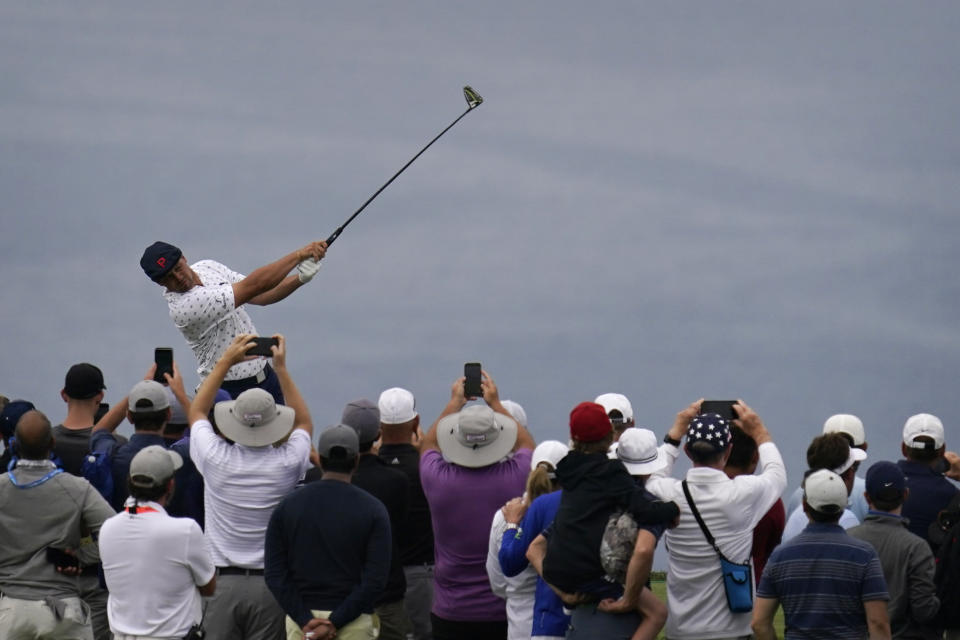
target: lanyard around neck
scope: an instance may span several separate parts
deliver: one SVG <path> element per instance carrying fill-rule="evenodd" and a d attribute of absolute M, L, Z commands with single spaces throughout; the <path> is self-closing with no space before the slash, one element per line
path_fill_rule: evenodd
<path fill-rule="evenodd" d="M 8 471 L 8 476 L 12 484 L 16 487 L 22 489 L 29 489 L 40 485 L 46 482 L 55 476 L 63 472 L 63 470 L 59 468 L 54 468 L 41 478 L 25 484 L 22 484 L 15 478 L 13 470 Z"/>

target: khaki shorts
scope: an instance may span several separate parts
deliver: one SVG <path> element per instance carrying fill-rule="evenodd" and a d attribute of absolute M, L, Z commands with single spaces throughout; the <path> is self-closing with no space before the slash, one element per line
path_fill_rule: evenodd
<path fill-rule="evenodd" d="M 93 635 L 88 606 L 79 598 L 74 597 L 61 599 L 25 600 L 2 596 L 0 600 L 0 640 L 25 637 L 44 637 L 53 640 L 93 640 Z"/>
<path fill-rule="evenodd" d="M 337 630 L 336 640 L 369 640 L 377 638 L 379 634 L 379 621 L 375 615 L 363 614 L 342 628 Z M 286 620 L 286 640 L 305 640 L 302 628 L 288 616 Z M 311 610 L 313 617 L 327 619 L 332 611 Z"/>

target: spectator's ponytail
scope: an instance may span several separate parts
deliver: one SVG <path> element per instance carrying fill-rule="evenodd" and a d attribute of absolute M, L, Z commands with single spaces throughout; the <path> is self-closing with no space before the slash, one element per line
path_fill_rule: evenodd
<path fill-rule="evenodd" d="M 528 503 L 542 495 L 553 492 L 556 488 L 556 483 L 553 477 L 554 473 L 552 465 L 548 462 L 541 462 L 529 473 L 526 484 L 526 491 L 525 493 Z"/>

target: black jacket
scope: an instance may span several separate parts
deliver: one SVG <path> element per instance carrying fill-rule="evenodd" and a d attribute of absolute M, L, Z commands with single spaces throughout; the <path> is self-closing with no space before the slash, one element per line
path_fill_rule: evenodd
<path fill-rule="evenodd" d="M 680 514 L 676 504 L 650 501 L 644 495 L 643 487 L 637 485 L 620 461 L 608 459 L 605 453 L 585 454 L 571 450 L 557 465 L 557 477 L 563 490 L 560 506 L 549 533 L 547 552 L 543 567 L 545 581 L 565 591 L 573 593 L 586 584 L 602 578 L 605 574 L 600 561 L 600 547 L 603 534 L 610 515 L 617 509 L 630 510 L 639 525 L 671 523 Z"/>

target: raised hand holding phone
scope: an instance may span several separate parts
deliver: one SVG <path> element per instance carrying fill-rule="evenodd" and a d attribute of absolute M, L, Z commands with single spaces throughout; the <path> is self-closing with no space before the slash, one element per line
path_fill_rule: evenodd
<path fill-rule="evenodd" d="M 173 352 L 172 348 L 166 347 L 157 347 L 155 350 L 155 356 L 154 361 L 156 365 L 153 377 L 154 381 L 166 385 L 167 382 L 164 374 L 174 375 L 173 364 Z"/>
<path fill-rule="evenodd" d="M 483 397 L 482 378 L 482 368 L 480 363 L 476 362 L 469 362 L 464 365 L 464 397 L 469 400 Z"/>

